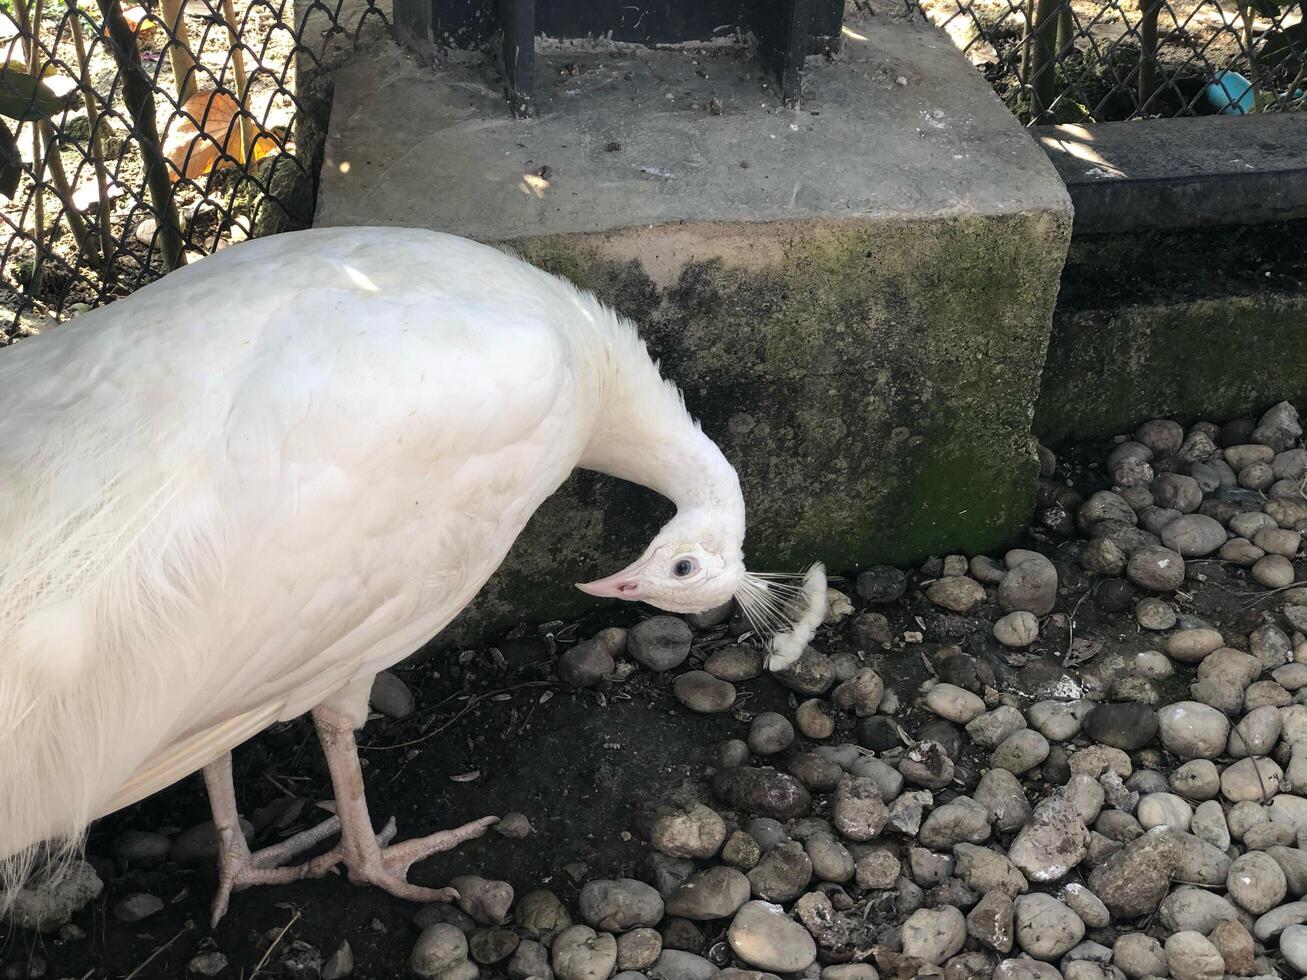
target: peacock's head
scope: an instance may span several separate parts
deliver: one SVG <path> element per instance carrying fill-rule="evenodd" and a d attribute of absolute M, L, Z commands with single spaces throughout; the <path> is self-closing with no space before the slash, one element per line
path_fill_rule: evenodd
<path fill-rule="evenodd" d="M 739 591 L 746 578 L 742 549 L 742 531 L 734 533 L 709 514 L 692 512 L 678 515 L 663 528 L 639 559 L 622 571 L 603 579 L 578 585 L 579 589 L 593 596 L 645 602 L 665 611 L 677 613 L 698 613 L 723 605 Z"/>

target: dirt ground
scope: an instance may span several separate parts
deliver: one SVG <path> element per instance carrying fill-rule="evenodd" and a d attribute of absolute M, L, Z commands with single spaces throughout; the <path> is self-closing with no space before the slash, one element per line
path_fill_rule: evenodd
<path fill-rule="evenodd" d="M 670 798 L 703 797 L 718 742 L 743 735 L 752 716 L 771 709 L 791 714 L 798 698 L 767 675 L 741 685 L 735 709 L 723 715 L 691 715 L 671 694 L 671 677 L 637 669 L 623 682 L 583 691 L 566 688 L 553 672 L 554 652 L 609 625 L 632 625 L 644 611 L 609 606 L 579 623 L 520 630 L 480 650 L 423 656 L 397 670 L 416 696 L 416 712 L 401 721 L 373 720 L 360 735 L 368 793 L 377 825 L 393 813 L 403 838 L 493 813 L 522 812 L 536 832 L 514 841 L 494 834 L 420 864 L 410 877 L 433 887 L 467 872 L 511 882 L 518 896 L 539 887 L 550 888 L 574 910 L 578 884 L 596 877 L 643 876 L 650 805 Z M 66 939 L 14 930 L 0 945 L 1 977 L 168 980 L 186 976 L 187 962 L 198 953 L 219 949 L 230 961 L 219 977 L 316 977 L 316 964 L 348 940 L 360 979 L 401 976 L 418 930 L 411 920 L 419 907 L 337 877 L 239 892 L 216 931 L 206 924 L 214 886 L 212 866 L 117 869 L 109 855 L 111 841 L 124 830 L 179 830 L 209 819 L 199 775 L 99 823 L 91 832 L 88 855 L 106 883 L 103 893 L 72 920 L 85 937 Z M 1067 677 L 1086 682 L 1113 653 L 1132 653 L 1153 643 L 1106 585 L 1120 580 L 1094 579 L 1058 558 L 1057 507 L 1039 509 L 1026 542 L 1056 560 L 1062 581 L 1056 611 L 1044 620 L 1039 642 L 1028 651 L 1008 651 L 995 643 L 982 607 L 972 616 L 952 615 L 925 602 L 917 586 L 925 576 L 914 572 L 905 598 L 875 610 L 888 616 L 895 639 L 887 649 L 861 649 L 845 623 L 823 631 L 814 645 L 830 654 L 851 653 L 878 671 L 906 708 L 899 718 L 909 734 L 936 718 L 913 701 L 942 645 L 956 642 L 1004 690 L 1033 701 L 1067 689 Z M 252 816 L 271 804 L 305 806 L 280 832 L 289 834 L 321 819 L 314 802 L 330 798 L 329 782 L 311 726 L 303 719 L 266 732 L 235 753 L 237 792 L 243 815 Z M 1233 565 L 1199 561 L 1173 604 L 1232 634 L 1256 626 L 1270 597 Z M 1058 476 L 1085 495 L 1109 485 L 1098 465 L 1107 448 L 1099 444 L 1063 453 Z M 123 897 L 144 890 L 165 900 L 164 910 L 139 923 L 123 924 L 111 911 Z M 728 624 L 697 634 L 690 667 L 735 638 Z M 1180 670 L 1161 694 L 1182 697 L 1191 672 Z M 831 742 L 853 741 L 850 718 Z M 981 767 L 985 759 L 962 758 L 959 767 Z M 263 831 L 258 843 L 274 841 L 278 832 Z M 706 951 L 722 937 L 708 934 Z"/>

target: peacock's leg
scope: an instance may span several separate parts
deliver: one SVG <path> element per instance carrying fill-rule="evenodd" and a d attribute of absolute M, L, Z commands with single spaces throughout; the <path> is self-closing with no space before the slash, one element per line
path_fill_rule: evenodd
<path fill-rule="evenodd" d="M 233 784 L 231 754 L 225 754 L 204 768 L 203 772 L 219 842 L 218 889 L 212 904 L 211 924 L 215 927 L 227 910 L 231 894 L 255 884 L 283 884 L 307 877 L 315 877 L 324 874 L 339 862 L 339 857 L 326 861 L 333 852 L 300 865 L 279 867 L 285 862 L 308 850 L 337 833 L 340 828 L 340 818 L 334 816 L 317 825 L 276 844 L 254 852 L 250 851 L 240 826 Z M 379 840 L 386 844 L 394 834 L 394 828 L 390 826 Z"/>
<path fill-rule="evenodd" d="M 453 888 L 433 889 L 407 882 L 407 872 L 411 865 L 433 854 L 451 849 L 466 841 L 477 838 L 499 820 L 496 816 L 485 817 L 456 828 L 386 846 L 373 835 L 354 733 L 356 723 L 350 714 L 323 704 L 313 711 L 313 717 L 326 758 L 336 796 L 337 813 L 340 819 L 341 843 L 330 853 L 346 866 L 351 882 L 373 884 L 398 897 L 418 902 L 451 901 L 457 899 L 458 893 Z M 392 829 L 393 819 L 386 827 Z"/>

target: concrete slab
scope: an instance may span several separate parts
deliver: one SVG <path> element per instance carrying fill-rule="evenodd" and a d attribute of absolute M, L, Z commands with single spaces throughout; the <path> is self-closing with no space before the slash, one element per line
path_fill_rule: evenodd
<path fill-rule="evenodd" d="M 520 121 L 507 115 L 497 81 L 477 58 L 425 70 L 394 49 L 366 52 L 339 75 L 319 198 L 318 224 L 416 224 L 511 246 L 528 260 L 579 283 L 636 321 L 692 409 L 739 470 L 751 518 L 746 551 L 757 568 L 798 568 L 819 557 L 839 571 L 881 560 L 909 563 L 936 552 L 999 550 L 1019 536 L 1032 506 L 1036 471 L 1030 427 L 1070 225 L 1070 202 L 1050 162 L 947 39 L 928 27 L 878 15 L 872 28 L 851 20 L 844 53 L 833 61 L 810 61 L 805 99 L 798 110 L 780 109 L 758 66 L 737 48 L 718 46 L 672 52 L 552 44 L 536 62 L 541 115 Z M 577 474 L 540 512 L 448 643 L 514 617 L 564 616 L 585 600 L 566 584 L 620 566 L 640 551 L 669 508 L 647 492 L 590 474 Z"/>
<path fill-rule="evenodd" d="M 539 233 L 599 232 L 636 225 L 680 222 L 875 219 L 1067 210 L 1066 194 L 1047 161 L 966 60 L 934 29 L 879 19 L 865 36 L 846 37 L 843 53 L 827 63 L 811 58 L 803 105 L 798 111 L 779 108 L 758 65 L 740 47 L 720 46 L 682 53 L 627 48 L 543 47 L 537 63 L 539 117 L 522 121 L 508 116 L 496 78 L 479 58 L 427 70 L 391 49 L 369 51 L 339 73 L 316 224 L 417 224 L 496 242 Z"/>
<path fill-rule="evenodd" d="M 1210 226 L 1235 226 L 1307 217 L 1307 115 L 1300 113 L 1269 113 L 1239 117 L 1200 117 L 1036 128 L 1037 138 L 1065 182 L 1075 207 L 1074 231 L 1077 235 Z"/>
<path fill-rule="evenodd" d="M 1260 413 L 1281 399 L 1300 403 L 1307 395 L 1307 293 L 1265 291 L 1232 295 L 1113 305 L 1109 310 L 1057 310 L 1034 429 L 1051 447 L 1072 439 L 1103 438 L 1130 431 L 1147 418 L 1176 418 L 1188 424 L 1199 420 L 1220 421 Z"/>

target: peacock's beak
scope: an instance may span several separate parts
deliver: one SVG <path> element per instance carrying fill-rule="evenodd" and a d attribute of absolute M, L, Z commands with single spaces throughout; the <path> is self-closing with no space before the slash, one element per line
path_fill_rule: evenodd
<path fill-rule="evenodd" d="M 641 575 L 650 559 L 642 559 L 629 567 L 609 577 L 587 583 L 578 583 L 576 587 L 587 594 L 602 598 L 614 598 L 634 601 L 643 598 L 643 591 L 641 585 Z"/>

